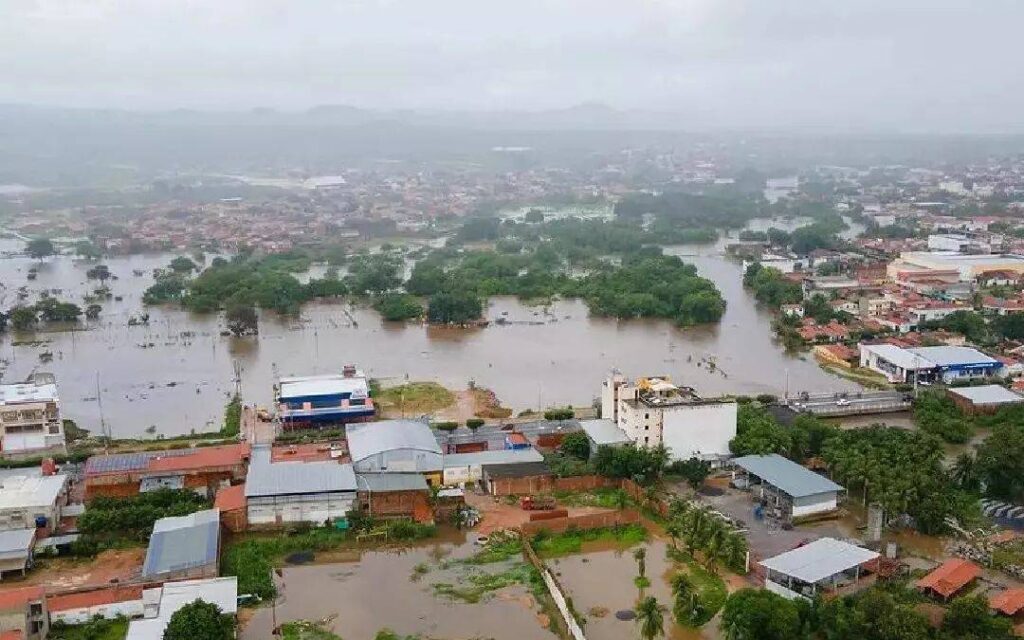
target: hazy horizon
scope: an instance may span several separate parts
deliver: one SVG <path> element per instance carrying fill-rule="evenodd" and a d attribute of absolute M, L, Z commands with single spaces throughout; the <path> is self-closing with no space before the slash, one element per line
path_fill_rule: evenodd
<path fill-rule="evenodd" d="M 1018 133 L 1024 131 L 1024 74 L 1013 48 L 1016 27 L 1024 21 L 1024 3 L 1001 0 L 775 2 L 691 0 L 626 3 L 597 0 L 527 1 L 509 5 L 452 0 L 424 3 L 402 0 L 288 3 L 277 0 L 152 1 L 125 4 L 107 0 L 0 0 L 0 103 L 151 111 L 186 110 L 232 112 L 264 108 L 295 113 L 321 105 L 343 105 L 376 111 L 541 112 L 597 104 L 619 113 L 652 114 L 683 130 L 758 129 L 947 133 Z"/>

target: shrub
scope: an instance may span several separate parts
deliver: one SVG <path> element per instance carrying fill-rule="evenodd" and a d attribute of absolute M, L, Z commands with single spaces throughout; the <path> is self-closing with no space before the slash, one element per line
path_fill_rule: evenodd
<path fill-rule="evenodd" d="M 474 430 L 484 425 L 485 421 L 481 418 L 470 418 L 466 420 L 466 427 Z"/>

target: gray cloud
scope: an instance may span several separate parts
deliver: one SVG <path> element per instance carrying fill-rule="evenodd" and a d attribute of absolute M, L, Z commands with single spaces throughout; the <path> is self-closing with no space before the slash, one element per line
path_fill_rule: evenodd
<path fill-rule="evenodd" d="M 691 127 L 809 127 L 976 131 L 1022 130 L 1019 114 L 1024 106 L 1024 65 L 1014 48 L 1024 16 L 1024 4 L 1015 0 L 550 0 L 485 1 L 475 0 L 377 0 L 0 0 L 0 101 L 71 106 L 234 109 L 261 106 L 298 110 L 319 104 L 349 104 L 366 108 L 497 109 L 546 109 L 598 101 L 617 108 L 671 111 Z"/>

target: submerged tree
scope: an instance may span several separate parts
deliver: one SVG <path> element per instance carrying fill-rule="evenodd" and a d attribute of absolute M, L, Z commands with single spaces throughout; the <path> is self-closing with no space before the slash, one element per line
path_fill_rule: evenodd
<path fill-rule="evenodd" d="M 652 640 L 657 637 L 664 635 L 664 615 L 666 608 L 657 601 L 653 596 L 649 596 L 639 603 L 636 610 L 636 619 L 640 627 L 640 635 L 643 640 Z"/>

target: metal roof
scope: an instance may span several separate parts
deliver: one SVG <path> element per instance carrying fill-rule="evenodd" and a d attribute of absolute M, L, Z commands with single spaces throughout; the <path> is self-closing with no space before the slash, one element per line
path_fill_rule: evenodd
<path fill-rule="evenodd" d="M 487 477 L 492 479 L 507 478 L 517 478 L 548 475 L 551 475 L 551 470 L 545 461 L 538 461 L 536 462 L 522 462 L 510 464 L 490 465 L 483 465 Z"/>
<path fill-rule="evenodd" d="M 165 457 L 190 455 L 194 453 L 196 449 L 189 448 L 185 449 L 174 449 L 159 451 L 139 452 L 118 454 L 98 455 L 90 457 L 86 462 L 85 473 L 88 475 L 142 470 L 147 469 L 150 459 L 158 456 Z"/>
<path fill-rule="evenodd" d="M 878 553 L 852 544 L 831 538 L 821 538 L 808 544 L 760 562 L 762 566 L 808 583 L 815 583 L 878 558 Z"/>
<path fill-rule="evenodd" d="M 328 396 L 346 393 L 364 396 L 368 395 L 368 385 L 366 379 L 358 372 L 356 376 L 346 377 L 342 375 L 331 375 L 281 378 L 279 388 L 279 399 L 284 400 L 291 398 L 318 396 Z"/>
<path fill-rule="evenodd" d="M 6 560 L 27 557 L 35 539 L 36 533 L 36 529 L 16 529 L 0 532 L 0 560 Z"/>
<path fill-rule="evenodd" d="M 580 424 L 587 435 L 596 445 L 612 445 L 628 443 L 631 441 L 624 431 L 617 426 L 613 421 L 605 419 L 595 419 L 591 420 L 581 420 Z"/>
<path fill-rule="evenodd" d="M 143 603 L 158 598 L 158 612 L 155 617 L 130 621 L 126 640 L 157 640 L 161 638 L 174 613 L 186 605 L 198 599 L 218 606 L 223 613 L 233 615 L 237 613 L 237 578 L 233 576 L 199 580 L 193 580 L 165 583 L 162 588 L 146 589 L 143 594 Z"/>
<path fill-rule="evenodd" d="M 998 364 L 998 361 L 973 348 L 961 346 L 932 346 L 906 349 L 940 366 L 977 365 L 989 365 Z"/>
<path fill-rule="evenodd" d="M 426 423 L 412 420 L 385 420 L 374 422 L 347 424 L 346 434 L 351 460 L 355 463 L 383 452 L 404 449 L 420 450 L 441 454 L 441 449 L 432 431 Z"/>
<path fill-rule="evenodd" d="M 539 462 L 544 460 L 543 456 L 535 449 L 531 448 L 525 449 L 500 449 L 466 453 L 452 454 L 445 455 L 443 461 L 444 468 L 479 465 L 516 464 L 526 462 Z"/>
<path fill-rule="evenodd" d="M 1024 397 L 1000 385 L 982 385 L 984 386 L 971 387 L 949 388 L 947 392 L 960 396 L 969 400 L 975 404 L 1011 404 L 1024 402 Z"/>
<path fill-rule="evenodd" d="M 56 384 L 37 384 L 31 383 L 21 383 L 0 385 L 0 404 L 34 402 L 44 402 L 58 399 L 58 394 Z"/>
<path fill-rule="evenodd" d="M 738 458 L 733 461 L 736 465 L 778 488 L 793 497 L 803 497 L 825 493 L 842 491 L 844 487 L 777 454 L 769 455 L 751 455 Z"/>
<path fill-rule="evenodd" d="M 51 476 L 39 476 L 35 477 L 13 476 L 4 479 L 0 493 L 0 509 L 14 509 L 30 507 L 52 506 L 68 483 L 68 475 L 58 474 Z"/>
<path fill-rule="evenodd" d="M 423 475 L 416 473 L 367 473 L 356 475 L 358 488 L 362 491 L 378 492 L 399 491 L 411 491 L 428 490 L 428 485 Z"/>
<path fill-rule="evenodd" d="M 904 348 L 890 344 L 865 344 L 860 346 L 861 349 L 875 354 L 884 360 L 900 368 L 908 371 L 926 369 L 931 369 L 937 366 L 933 362 Z"/>
<path fill-rule="evenodd" d="M 270 463 L 271 449 L 267 446 L 253 447 L 252 457 L 246 479 L 245 490 L 246 498 L 271 496 L 339 492 L 353 492 L 357 490 L 357 484 L 352 464 L 340 464 L 334 461 L 288 462 Z"/>
<path fill-rule="evenodd" d="M 142 573 L 144 578 L 150 578 L 171 572 L 205 566 L 216 563 L 218 556 L 219 532 L 219 510 L 211 509 L 196 512 L 185 516 L 161 518 L 155 522 L 147 551 Z"/>

